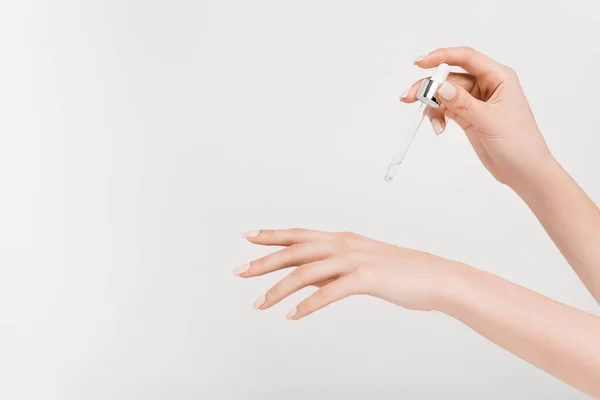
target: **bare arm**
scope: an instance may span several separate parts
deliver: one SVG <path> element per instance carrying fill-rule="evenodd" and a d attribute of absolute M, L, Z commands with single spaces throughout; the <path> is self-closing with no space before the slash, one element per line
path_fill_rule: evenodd
<path fill-rule="evenodd" d="M 498 345 L 561 380 L 595 397 L 600 397 L 600 317 L 575 309 L 493 275 L 470 267 L 462 266 L 457 269 L 447 296 L 439 304 L 439 310 L 459 320 Z"/>
<path fill-rule="evenodd" d="M 348 233 L 331 233 L 296 229 L 273 231 L 255 231 L 244 235 L 252 244 L 285 246 L 281 250 L 236 269 L 236 275 L 247 278 L 294 266 L 298 267 L 256 301 L 255 308 L 263 311 L 305 286 L 316 286 L 320 289 L 289 312 L 288 317 L 296 321 L 331 303 L 354 294 L 368 294 L 413 310 L 437 310 L 456 318 L 498 345 L 569 384 L 593 396 L 600 397 L 600 317 L 572 308 L 490 274 L 459 263 L 414 250 L 405 249 Z M 527 203 L 594 297 L 600 301 L 600 211 L 552 157 L 539 130 L 513 70 L 468 47 L 436 49 L 415 62 L 419 67 L 432 68 L 444 62 L 461 67 L 469 74 L 451 74 L 438 92 L 443 106 L 430 112 L 429 117 L 437 134 L 443 133 L 448 118 L 453 119 L 463 129 L 480 160 L 497 180 L 512 187 Z M 419 81 L 403 93 L 400 101 L 410 103 L 416 101 Z"/>
<path fill-rule="evenodd" d="M 416 62 L 419 67 L 430 68 L 443 62 L 463 67 L 470 74 L 451 74 L 438 91 L 443 106 L 428 113 L 437 134 L 445 129 L 447 117 L 453 119 L 464 131 L 482 163 L 497 180 L 513 188 L 524 200 L 535 214 L 549 235 L 596 300 L 600 301 L 600 211 L 577 184 L 562 168 L 551 154 L 539 130 L 515 71 L 470 48 L 460 47 L 435 50 Z M 410 103 L 416 101 L 417 83 L 410 88 L 401 101 Z"/>
<path fill-rule="evenodd" d="M 600 210 L 560 165 L 552 157 L 546 162 L 527 176 L 523 176 L 515 181 L 511 186 L 529 206 L 576 273 L 596 300 L 600 303 Z"/>
<path fill-rule="evenodd" d="M 306 286 L 318 286 L 318 290 L 290 311 L 288 318 L 298 320 L 334 302 L 355 294 L 366 294 L 383 299 L 408 309 L 426 311 L 437 310 L 458 319 L 498 345 L 569 384 L 591 395 L 600 397 L 600 317 L 572 308 L 493 275 L 460 263 L 417 251 L 398 247 L 350 233 L 334 233 L 295 229 L 291 230 L 265 230 L 252 233 L 247 239 L 255 244 L 284 246 L 284 248 L 236 269 L 235 274 L 247 279 L 293 266 L 298 267 L 255 301 L 255 308 L 265 310 Z"/>

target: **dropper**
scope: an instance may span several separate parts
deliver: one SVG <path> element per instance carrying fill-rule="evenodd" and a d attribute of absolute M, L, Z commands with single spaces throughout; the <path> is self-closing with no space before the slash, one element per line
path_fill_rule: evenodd
<path fill-rule="evenodd" d="M 401 145 L 394 154 L 388 168 L 384 179 L 387 183 L 392 181 L 410 146 L 423 120 L 428 107 L 439 108 L 439 101 L 435 96 L 439 88 L 448 77 L 450 70 L 449 66 L 444 63 L 439 65 L 429 79 L 424 79 L 416 96 L 420 102 L 419 107 L 409 127 L 406 135 Z"/>

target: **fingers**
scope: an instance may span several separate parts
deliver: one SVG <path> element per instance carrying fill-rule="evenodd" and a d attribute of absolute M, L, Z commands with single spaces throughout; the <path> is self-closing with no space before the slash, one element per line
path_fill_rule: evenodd
<path fill-rule="evenodd" d="M 426 112 L 433 130 L 436 135 L 440 135 L 445 129 L 446 125 L 446 121 L 444 111 L 445 111 L 444 107 L 436 108 L 438 109 L 429 107 Z"/>
<path fill-rule="evenodd" d="M 436 67 L 442 63 L 461 67 L 471 74 L 478 78 L 489 77 L 494 77 L 501 79 L 504 67 L 503 65 L 495 61 L 483 54 L 469 47 L 462 46 L 460 47 L 442 48 L 433 51 L 425 56 L 418 59 L 415 64 L 422 68 L 431 68 Z"/>
<path fill-rule="evenodd" d="M 437 94 L 447 111 L 449 111 L 461 117 L 470 123 L 476 125 L 485 124 L 486 120 L 488 120 L 488 104 L 476 99 L 468 92 L 462 86 L 446 81 L 442 85 L 438 90 Z"/>
<path fill-rule="evenodd" d="M 299 304 L 293 311 L 288 314 L 288 318 L 297 319 L 309 314 L 331 303 L 342 299 L 352 294 L 360 293 L 360 282 L 356 273 L 349 273 L 350 268 L 354 266 L 352 260 L 344 256 L 338 257 L 334 256 L 340 245 L 355 237 L 343 233 L 339 234 L 300 229 L 290 229 L 286 230 L 266 230 L 245 232 L 242 236 L 252 243 L 266 245 L 286 246 L 285 248 L 245 265 L 238 267 L 233 273 L 244 278 L 262 275 L 288 267 L 299 266 L 298 268 L 270 289 L 265 295 L 258 298 L 253 306 L 257 309 L 266 309 L 299 290 L 310 285 L 319 287 L 317 292 Z M 337 237 L 344 240 L 335 240 Z"/>
<path fill-rule="evenodd" d="M 242 234 L 242 236 L 252 243 L 270 246 L 290 246 L 296 244 L 320 240 L 326 240 L 330 237 L 330 233 L 312 230 L 302 229 L 283 229 L 281 230 L 264 230 L 247 232 Z"/>
<path fill-rule="evenodd" d="M 255 302 L 255 308 L 262 310 L 267 309 L 290 295 L 305 287 L 312 285 L 317 285 L 322 282 L 330 281 L 344 272 L 349 263 L 348 260 L 341 258 L 333 258 L 314 262 L 301 266 L 280 281 Z"/>
<path fill-rule="evenodd" d="M 322 287 L 309 297 L 303 301 L 294 309 L 287 314 L 287 319 L 296 320 L 311 314 L 316 311 L 332 303 L 343 299 L 354 294 L 361 294 L 361 289 L 360 282 L 356 274 L 348 274 Z"/>
<path fill-rule="evenodd" d="M 317 242 L 295 244 L 244 265 L 239 267 L 234 270 L 234 274 L 245 278 L 259 276 L 278 270 L 295 266 L 299 266 L 326 258 L 333 253 L 333 246 L 332 242 L 321 241 Z"/>
<path fill-rule="evenodd" d="M 420 79 L 412 85 L 404 90 L 402 94 L 400 96 L 400 101 L 403 102 L 408 103 L 412 103 L 416 101 L 416 96 L 418 92 L 420 86 L 424 79 L 423 77 L 422 79 Z"/>
<path fill-rule="evenodd" d="M 450 73 L 447 80 L 455 83 L 463 87 L 469 92 L 474 89 L 475 83 L 475 79 L 472 75 L 461 73 Z M 404 91 L 400 97 L 400 101 L 407 103 L 412 103 L 416 101 L 416 96 L 423 79 L 420 79 L 411 86 Z"/>
<path fill-rule="evenodd" d="M 506 75 L 507 68 L 499 63 L 469 47 L 455 47 L 438 49 L 418 59 L 415 64 L 423 68 L 432 68 L 444 63 L 461 67 L 470 74 L 451 74 L 446 81 L 438 91 L 438 95 L 445 110 L 446 117 L 456 120 L 463 129 L 472 125 L 480 126 L 488 120 L 490 106 L 477 98 L 483 96 L 475 83 L 476 79 L 483 80 L 497 85 L 503 82 Z M 408 103 L 416 102 L 416 97 L 421 81 L 419 81 L 404 92 L 401 101 Z M 445 121 L 437 118 L 441 115 L 434 111 L 430 118 L 433 130 L 439 134 L 445 129 Z"/>
<path fill-rule="evenodd" d="M 466 130 L 473 126 L 473 124 L 464 118 L 449 110 L 444 107 L 445 111 L 445 118 L 450 119 L 454 120 L 466 133 Z"/>
<path fill-rule="evenodd" d="M 446 128 L 446 117 L 454 119 L 463 129 L 473 123 L 469 118 L 473 118 L 471 114 L 475 114 L 474 119 L 478 120 L 478 113 L 484 112 L 481 107 L 469 111 L 469 107 L 473 107 L 473 103 L 484 104 L 468 93 L 475 90 L 475 83 L 476 79 L 473 75 L 461 73 L 451 73 L 448 77 L 446 82 L 450 82 L 446 86 L 451 91 L 446 93 L 451 99 L 449 100 L 441 98 L 442 106 L 437 109 L 429 107 L 427 112 L 432 128 L 437 135 L 441 134 Z M 400 100 L 406 103 L 411 103 L 415 102 L 417 93 L 423 78 L 415 83 L 404 92 Z M 439 97 L 443 96 L 439 89 Z M 455 92 L 459 92 L 458 97 Z M 452 89 L 457 89 L 453 92 L 452 93 Z"/>

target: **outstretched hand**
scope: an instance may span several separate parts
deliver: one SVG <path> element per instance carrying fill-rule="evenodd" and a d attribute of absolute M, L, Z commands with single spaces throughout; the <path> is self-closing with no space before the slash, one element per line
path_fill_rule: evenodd
<path fill-rule="evenodd" d="M 298 229 L 268 230 L 246 232 L 243 236 L 252 243 L 267 246 L 283 246 L 284 248 L 236 269 L 234 273 L 243 278 L 250 278 L 292 267 L 297 268 L 255 301 L 255 309 L 265 310 L 301 289 L 310 286 L 318 286 L 318 290 L 288 313 L 288 318 L 296 320 L 312 313 L 334 302 L 356 294 L 371 295 L 412 310 L 434 310 L 443 297 L 444 282 L 451 276 L 455 262 L 418 251 L 406 249 L 370 239 L 353 233 L 337 233 Z"/>

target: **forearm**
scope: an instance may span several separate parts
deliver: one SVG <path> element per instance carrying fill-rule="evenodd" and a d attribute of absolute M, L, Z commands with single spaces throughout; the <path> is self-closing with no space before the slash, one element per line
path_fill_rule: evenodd
<path fill-rule="evenodd" d="M 443 289 L 444 294 L 436 309 L 459 320 L 498 345 L 563 381 L 595 397 L 600 397 L 600 317 L 575 309 L 493 275 L 461 264 L 456 264 L 452 276 Z"/>
<path fill-rule="evenodd" d="M 600 302 L 600 210 L 554 158 L 549 158 L 536 169 L 518 178 L 511 186 L 526 203 L 534 213 L 549 235 L 596 300 Z"/>

